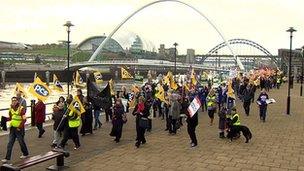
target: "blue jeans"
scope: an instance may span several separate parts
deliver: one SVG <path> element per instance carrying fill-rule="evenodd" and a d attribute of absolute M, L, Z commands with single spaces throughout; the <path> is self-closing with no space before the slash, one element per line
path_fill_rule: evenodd
<path fill-rule="evenodd" d="M 99 128 L 102 124 L 99 119 L 100 113 L 102 111 L 98 110 L 94 110 L 94 116 L 95 120 L 94 129 L 98 128 L 97 127 L 98 124 Z"/>
<path fill-rule="evenodd" d="M 18 141 L 22 152 L 24 156 L 25 156 L 29 155 L 27 147 L 24 141 L 24 127 L 23 129 L 17 130 L 18 129 L 14 127 L 10 127 L 9 141 L 7 147 L 7 151 L 5 159 L 10 160 L 11 158 L 12 151 L 14 143 L 16 139 L 16 137 Z"/>

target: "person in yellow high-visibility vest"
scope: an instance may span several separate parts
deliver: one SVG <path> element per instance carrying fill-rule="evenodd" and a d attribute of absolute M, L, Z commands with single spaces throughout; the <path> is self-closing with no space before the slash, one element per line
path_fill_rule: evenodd
<path fill-rule="evenodd" d="M 231 114 L 230 117 L 231 121 L 230 128 L 231 136 L 234 138 L 238 138 L 240 136 L 240 132 L 239 127 L 241 125 L 239 113 L 238 115 L 236 108 L 234 106 L 231 110 Z"/>
<path fill-rule="evenodd" d="M 206 99 L 207 101 L 207 105 L 208 115 L 210 119 L 210 125 L 213 125 L 214 115 L 214 114 L 216 111 L 216 97 L 215 90 L 213 89 L 211 89 Z"/>
<path fill-rule="evenodd" d="M 80 144 L 78 132 L 78 128 L 80 125 L 80 116 L 76 113 L 72 111 L 69 111 L 69 112 L 66 117 L 67 117 L 67 125 L 65 126 L 63 138 L 61 142 L 59 147 L 61 148 L 65 148 L 64 147 L 69 138 L 71 138 L 73 141 L 75 145 L 74 150 L 77 150 L 80 146 Z"/>
<path fill-rule="evenodd" d="M 7 163 L 10 161 L 11 157 L 12 149 L 15 141 L 17 137 L 17 139 L 20 145 L 21 150 L 23 154 L 19 157 L 22 159 L 26 158 L 29 154 L 26 144 L 24 140 L 24 136 L 25 132 L 24 129 L 24 125 L 26 121 L 25 110 L 23 106 L 19 104 L 17 97 L 14 97 L 10 100 L 12 101 L 11 106 L 11 107 L 9 110 L 9 119 L 7 119 L 11 121 L 10 124 L 10 128 L 9 141 L 7 147 L 7 151 L 5 159 L 2 160 L 3 163 Z"/>

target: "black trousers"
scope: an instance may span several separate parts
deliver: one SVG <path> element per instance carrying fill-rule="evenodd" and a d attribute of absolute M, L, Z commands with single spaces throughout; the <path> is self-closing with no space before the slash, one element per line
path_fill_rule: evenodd
<path fill-rule="evenodd" d="M 245 111 L 245 114 L 248 115 L 249 115 L 250 109 L 251 101 L 244 101 L 243 103 L 243 107 Z"/>
<path fill-rule="evenodd" d="M 172 133 L 176 134 L 176 130 L 177 130 L 176 126 L 177 122 L 177 119 L 172 119 L 171 115 L 170 117 L 170 123 L 169 132 Z"/>
<path fill-rule="evenodd" d="M 138 144 L 143 143 L 147 142 L 146 141 L 145 136 L 145 129 L 140 127 L 138 127 L 137 130 L 137 142 Z"/>
<path fill-rule="evenodd" d="M 110 109 L 105 109 L 106 120 L 108 123 L 109 119 L 112 119 L 112 110 Z"/>
<path fill-rule="evenodd" d="M 42 133 L 46 131 L 43 129 L 43 123 L 36 123 L 36 126 L 39 132 L 39 136 L 40 135 L 44 134 Z"/>
<path fill-rule="evenodd" d="M 170 118 L 168 113 L 167 112 L 165 113 L 166 117 L 166 129 L 169 130 L 170 130 L 171 123 Z"/>
<path fill-rule="evenodd" d="M 267 110 L 267 106 L 260 106 L 260 119 L 264 121 L 265 121 L 266 117 Z"/>
<path fill-rule="evenodd" d="M 74 128 L 68 128 L 64 130 L 63 138 L 60 144 L 61 147 L 64 147 L 65 146 L 67 141 L 71 138 L 73 141 L 76 147 L 79 147 L 80 145 L 79 137 L 78 132 L 78 127 Z"/>
<path fill-rule="evenodd" d="M 195 131 L 196 127 L 196 125 L 193 125 L 188 123 L 187 128 L 188 133 L 190 137 L 192 144 L 193 142 L 196 146 L 197 144 L 197 140 Z"/>

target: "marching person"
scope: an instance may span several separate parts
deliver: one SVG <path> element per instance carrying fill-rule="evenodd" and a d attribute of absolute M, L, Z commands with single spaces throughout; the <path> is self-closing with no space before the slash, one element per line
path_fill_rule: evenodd
<path fill-rule="evenodd" d="M 91 134 L 93 133 L 92 128 L 93 120 L 92 109 L 92 105 L 88 101 L 86 97 L 84 97 L 83 101 L 83 105 L 85 109 L 85 112 L 81 114 L 82 127 L 81 128 L 80 132 L 82 135 L 83 136 L 87 133 Z"/>
<path fill-rule="evenodd" d="M 78 132 L 78 128 L 80 125 L 80 117 L 75 111 L 74 113 L 71 109 L 66 117 L 67 117 L 68 121 L 66 125 L 65 125 L 63 138 L 60 144 L 59 148 L 64 148 L 68 139 L 72 139 L 75 145 L 74 150 L 76 150 L 80 148 L 80 144 Z"/>
<path fill-rule="evenodd" d="M 110 135 L 115 137 L 114 141 L 117 143 L 120 142 L 121 134 L 122 136 L 123 121 L 123 116 L 125 112 L 124 107 L 120 98 L 117 98 L 115 104 L 114 108 L 113 106 L 113 110 L 112 125 L 112 129 Z"/>
<path fill-rule="evenodd" d="M 207 103 L 208 115 L 210 119 L 210 126 L 212 126 L 213 125 L 214 115 L 216 111 L 216 95 L 214 89 L 211 89 L 207 97 Z"/>
<path fill-rule="evenodd" d="M 65 111 L 64 107 L 64 103 L 60 101 L 58 101 L 53 107 L 52 121 L 53 120 L 54 120 L 53 129 L 54 133 L 53 140 L 51 147 L 55 148 L 55 147 L 59 146 L 60 141 L 62 137 L 63 127 L 64 129 L 64 124 L 60 124 L 63 125 L 59 128 L 56 127 L 58 127 L 61 120 L 63 116 Z"/>
<path fill-rule="evenodd" d="M 191 117 L 188 111 L 187 112 L 187 121 L 186 119 L 187 125 L 187 131 L 191 140 L 191 146 L 192 148 L 196 147 L 198 143 L 197 144 L 196 132 L 195 134 L 196 127 L 198 124 L 198 112 L 197 112 Z M 188 107 L 190 104 L 190 103 L 187 97 L 186 99 L 185 97 L 184 102 L 184 103 L 188 103 Z M 192 98 L 191 100 L 193 100 Z"/>
<path fill-rule="evenodd" d="M 14 143 L 17 137 L 22 153 L 23 154 L 19 157 L 22 159 L 26 158 L 29 154 L 26 144 L 24 140 L 24 133 L 25 135 L 24 129 L 24 125 L 26 121 L 25 110 L 23 106 L 19 103 L 17 97 L 12 97 L 11 100 L 11 106 L 9 110 L 9 118 L 7 119 L 11 121 L 10 126 L 9 141 L 7 145 L 7 151 L 5 159 L 2 160 L 3 163 L 7 163 L 10 161 L 13 147 Z"/>
<path fill-rule="evenodd" d="M 224 106 L 223 105 L 221 109 L 218 113 L 219 119 L 219 126 L 218 124 L 219 132 L 219 138 L 225 138 L 226 121 L 227 108 Z"/>
<path fill-rule="evenodd" d="M 99 129 L 100 127 L 101 129 L 102 124 L 99 118 L 100 117 L 101 109 L 101 108 L 93 103 L 92 106 L 93 104 L 94 114 L 94 118 L 95 122 L 94 120 L 94 126 L 93 130 L 97 130 L 97 125 Z"/>
<path fill-rule="evenodd" d="M 177 124 L 179 117 L 180 119 L 180 103 L 179 103 L 177 98 L 176 95 L 172 94 L 171 97 L 171 104 L 170 108 L 169 115 L 171 122 L 169 129 L 169 133 L 172 134 L 176 134 L 177 126 L 178 122 Z"/>
<path fill-rule="evenodd" d="M 260 116 L 260 120 L 264 122 L 265 122 L 266 118 L 267 108 L 267 104 L 266 100 L 270 98 L 269 97 L 265 90 L 265 88 L 263 88 L 257 100 L 257 102 L 259 106 L 260 110 L 259 109 Z"/>
<path fill-rule="evenodd" d="M 245 111 L 245 113 L 248 117 L 249 115 L 251 102 L 253 97 L 253 91 L 250 85 L 251 84 L 248 84 L 242 93 L 243 94 L 242 98 L 243 96 L 243 107 Z"/>
<path fill-rule="evenodd" d="M 45 117 L 46 107 L 42 100 L 38 99 L 38 101 L 35 105 L 34 109 L 35 115 L 35 123 L 39 132 L 38 138 L 41 138 L 42 136 L 45 132 L 45 130 L 43 128 L 43 124 L 45 121 Z"/>

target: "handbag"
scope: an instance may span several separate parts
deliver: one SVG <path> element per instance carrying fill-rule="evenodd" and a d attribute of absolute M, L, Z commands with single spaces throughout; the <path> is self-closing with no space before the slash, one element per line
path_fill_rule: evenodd
<path fill-rule="evenodd" d="M 149 122 L 148 124 L 148 119 L 146 118 L 141 117 L 139 120 L 139 127 L 145 129 L 147 129 L 149 125 L 148 126 Z"/>

